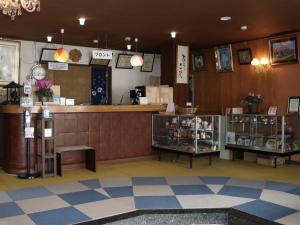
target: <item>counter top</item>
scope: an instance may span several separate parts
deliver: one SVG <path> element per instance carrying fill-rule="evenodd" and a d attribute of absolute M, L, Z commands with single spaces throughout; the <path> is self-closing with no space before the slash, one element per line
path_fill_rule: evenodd
<path fill-rule="evenodd" d="M 153 112 L 164 111 L 166 107 L 163 105 L 98 105 L 84 106 L 77 105 L 73 106 L 49 106 L 49 109 L 51 113 L 85 113 L 106 112 Z M 18 105 L 0 105 L 0 113 L 23 113 L 23 108 Z M 32 113 L 41 113 L 42 111 L 42 107 L 40 106 L 34 106 L 32 109 Z"/>

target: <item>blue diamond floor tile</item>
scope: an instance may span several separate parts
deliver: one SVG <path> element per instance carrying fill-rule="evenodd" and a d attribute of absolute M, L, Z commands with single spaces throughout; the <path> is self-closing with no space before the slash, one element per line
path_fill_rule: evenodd
<path fill-rule="evenodd" d="M 135 207 L 138 209 L 177 209 L 182 208 L 179 202 L 175 196 L 159 196 L 161 197 L 155 196 L 146 196 L 144 197 L 135 197 Z"/>
<path fill-rule="evenodd" d="M 131 187 L 112 187 L 108 188 L 104 188 L 105 191 L 113 198 L 128 197 L 133 196 L 133 188 Z"/>
<path fill-rule="evenodd" d="M 35 223 L 38 225 L 65 225 L 74 224 L 82 222 L 91 220 L 92 219 L 82 213 L 78 210 L 72 207 L 66 207 L 68 208 L 63 208 L 52 210 L 36 213 L 30 214 L 28 215 L 33 221 Z"/>
<path fill-rule="evenodd" d="M 300 196 L 300 187 L 287 191 L 288 193 L 293 194 L 299 196 Z"/>
<path fill-rule="evenodd" d="M 215 194 L 205 185 L 172 185 L 171 188 L 176 195 L 194 195 L 211 194 Z"/>
<path fill-rule="evenodd" d="M 222 195 L 238 197 L 250 198 L 257 199 L 260 197 L 262 191 L 261 189 L 249 188 L 245 187 L 241 187 L 225 185 L 218 193 L 218 195 Z"/>
<path fill-rule="evenodd" d="M 108 199 L 108 197 L 96 191 L 92 190 L 88 190 L 86 191 L 74 192 L 65 194 L 57 195 L 61 198 L 67 202 L 72 205 L 82 204 L 92 202 Z"/>
<path fill-rule="evenodd" d="M 11 202 L 7 203 L 1 203 L 0 206 L 0 218 L 2 218 L 16 216 L 24 214 L 24 213 L 20 207 L 19 209 L 19 206 L 14 202 Z"/>
<path fill-rule="evenodd" d="M 163 177 L 134 177 L 133 179 L 132 177 L 133 185 L 167 185 L 167 182 L 165 178 Z"/>
<path fill-rule="evenodd" d="M 265 189 L 280 191 L 287 192 L 289 191 L 300 187 L 299 185 L 296 185 L 284 183 L 268 181 L 265 185 Z"/>
<path fill-rule="evenodd" d="M 214 184 L 219 185 L 217 184 L 221 185 L 226 184 L 230 178 L 226 177 L 217 177 L 201 176 L 200 179 L 206 184 Z"/>
<path fill-rule="evenodd" d="M 260 217 L 270 220 L 276 220 L 294 213 L 298 211 L 282 206 L 268 202 L 260 200 L 256 200 L 251 202 L 247 203 L 234 207 L 235 208 L 241 211 Z"/>
<path fill-rule="evenodd" d="M 83 180 L 78 182 L 92 189 L 102 188 L 101 187 L 99 180 L 100 179 L 93 179 L 89 180 Z"/>
<path fill-rule="evenodd" d="M 28 188 L 15 190 L 9 191 L 7 193 L 11 199 L 12 199 L 15 201 L 29 199 L 43 197 L 49 196 L 54 194 L 48 190 L 44 187 L 34 187 L 32 188 Z"/>

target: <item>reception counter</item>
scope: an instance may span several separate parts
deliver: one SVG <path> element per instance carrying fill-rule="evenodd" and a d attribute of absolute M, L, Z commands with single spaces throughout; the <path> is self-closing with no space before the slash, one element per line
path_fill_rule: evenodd
<path fill-rule="evenodd" d="M 151 156 L 152 155 L 151 146 L 151 118 L 153 113 L 166 110 L 164 105 L 108 105 L 106 106 L 49 106 L 49 110 L 53 114 L 54 120 L 54 128 L 55 146 L 87 145 L 95 148 L 96 152 L 97 161 L 103 161 L 118 160 Z M 0 106 L 0 165 L 6 172 L 15 174 L 25 171 L 26 161 L 26 154 L 24 132 L 24 126 L 23 109 L 18 106 L 12 105 Z M 64 154 L 63 165 L 71 167 L 84 163 L 84 155 L 79 152 L 72 152 Z M 31 141 L 31 156 L 32 168 L 36 163 L 35 153 L 37 149 L 36 139 Z M 33 117 L 33 123 L 42 111 L 41 107 L 37 106 L 32 109 Z"/>

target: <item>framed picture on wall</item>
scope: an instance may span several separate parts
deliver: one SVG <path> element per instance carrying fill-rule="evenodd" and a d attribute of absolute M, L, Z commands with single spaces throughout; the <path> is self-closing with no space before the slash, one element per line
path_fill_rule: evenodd
<path fill-rule="evenodd" d="M 270 52 L 271 64 L 274 65 L 289 63 L 298 63 L 298 53 L 297 36 L 295 35 L 291 36 L 283 37 L 275 39 L 271 39 L 269 42 L 270 48 Z"/>
<path fill-rule="evenodd" d="M 153 71 L 153 67 L 154 63 L 155 55 L 154 53 L 143 53 L 143 65 L 141 67 L 141 72 L 151 72 Z"/>
<path fill-rule="evenodd" d="M 130 62 L 131 58 L 134 55 L 130 54 L 119 54 L 118 57 L 116 65 L 116 68 L 125 69 L 133 69 L 133 67 Z"/>
<path fill-rule="evenodd" d="M 0 44 L 0 85 L 6 85 L 11 82 L 13 81 L 17 83 L 19 82 L 19 75 L 20 55 L 20 42 L 12 41 L 2 41 L 1 39 Z"/>
<path fill-rule="evenodd" d="M 54 56 L 56 49 L 48 48 L 43 48 L 41 52 L 40 58 L 39 61 L 42 65 L 43 63 L 47 64 L 49 62 L 56 62 L 58 61 L 54 60 Z"/>
<path fill-rule="evenodd" d="M 216 66 L 217 72 L 232 72 L 233 70 L 233 66 L 232 49 L 230 44 L 228 45 L 226 45 L 215 47 L 215 52 Z"/>
<path fill-rule="evenodd" d="M 251 50 L 250 48 L 244 48 L 246 49 L 241 49 L 237 50 L 238 59 L 239 65 L 246 65 L 251 64 L 252 59 L 252 55 Z"/>
<path fill-rule="evenodd" d="M 291 96 L 293 97 L 289 97 L 288 104 L 288 113 L 299 113 L 300 101 L 300 96 Z"/>
<path fill-rule="evenodd" d="M 204 70 L 205 66 L 204 57 L 203 53 L 193 53 L 192 57 L 192 61 L 193 71 L 196 72 Z"/>
<path fill-rule="evenodd" d="M 189 46 L 179 45 L 177 45 L 176 64 L 176 83 L 183 84 L 188 84 L 189 63 Z"/>

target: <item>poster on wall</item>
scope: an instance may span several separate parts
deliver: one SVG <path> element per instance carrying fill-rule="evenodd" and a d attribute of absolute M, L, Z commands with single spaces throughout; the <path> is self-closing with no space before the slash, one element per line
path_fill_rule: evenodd
<path fill-rule="evenodd" d="M 176 83 L 183 84 L 187 84 L 188 82 L 189 63 L 189 46 L 178 45 L 177 48 L 176 67 Z"/>
<path fill-rule="evenodd" d="M 20 61 L 19 56 L 20 48 L 20 44 L 19 42 L 11 41 L 2 41 L 1 39 L 0 44 L 0 85 L 6 85 L 11 82 L 13 81 L 17 83 L 18 83 L 19 79 L 19 65 Z"/>

